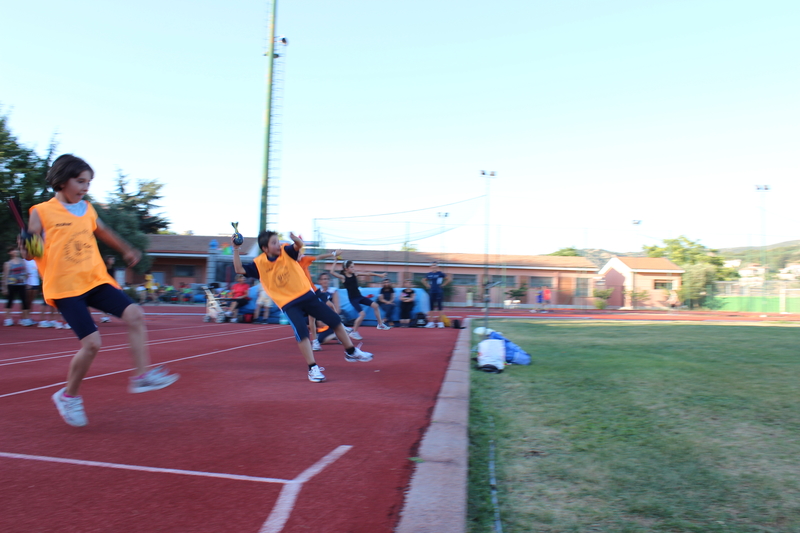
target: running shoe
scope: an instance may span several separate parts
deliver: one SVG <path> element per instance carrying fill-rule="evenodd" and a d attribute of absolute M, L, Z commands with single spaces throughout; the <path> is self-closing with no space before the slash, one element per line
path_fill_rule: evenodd
<path fill-rule="evenodd" d="M 53 327 L 53 326 L 52 322 L 48 321 L 40 321 L 38 325 L 39 328 L 49 328 Z"/>
<path fill-rule="evenodd" d="M 19 321 L 19 325 L 26 327 L 34 326 L 38 323 L 30 319 L 23 319 Z"/>
<path fill-rule="evenodd" d="M 378 330 L 390 330 L 391 328 L 391 327 L 385 324 L 379 324 L 377 327 Z"/>
<path fill-rule="evenodd" d="M 362 351 L 359 347 L 355 347 L 355 351 L 352 355 L 345 352 L 345 360 L 349 362 L 367 362 L 371 361 L 373 357 L 372 353 Z"/>
<path fill-rule="evenodd" d="M 314 382 L 325 382 L 326 378 L 321 371 L 325 369 L 316 365 L 308 370 L 308 377 L 309 381 Z"/>
<path fill-rule="evenodd" d="M 318 339 L 316 339 L 312 341 L 312 350 L 315 351 L 321 351 L 322 349 L 320 343 Z"/>
<path fill-rule="evenodd" d="M 76 427 L 82 427 L 87 425 L 88 421 L 86 417 L 81 396 L 71 397 L 64 397 L 65 387 L 53 394 L 52 399 L 59 413 L 67 424 Z"/>
<path fill-rule="evenodd" d="M 445 326 L 443 322 L 438 322 L 437 325 L 438 328 L 445 328 Z"/>
<path fill-rule="evenodd" d="M 14 323 L 13 319 L 5 319 L 3 325 L 4 326 L 13 326 L 14 324 Z"/>
<path fill-rule="evenodd" d="M 437 326 L 432 322 L 428 322 L 424 327 L 430 329 L 430 328 L 434 328 Z"/>
<path fill-rule="evenodd" d="M 130 379 L 129 392 L 134 393 L 140 393 L 162 389 L 174 383 L 179 378 L 179 374 L 169 374 L 167 370 L 162 366 L 158 366 L 146 372 L 140 376 Z"/>
<path fill-rule="evenodd" d="M 111 321 L 110 317 L 106 316 L 102 316 L 101 319 L 101 323 L 106 323 L 111 322 Z"/>
<path fill-rule="evenodd" d="M 357 340 L 363 340 L 363 337 L 356 331 L 351 331 L 348 333 L 351 338 Z"/>

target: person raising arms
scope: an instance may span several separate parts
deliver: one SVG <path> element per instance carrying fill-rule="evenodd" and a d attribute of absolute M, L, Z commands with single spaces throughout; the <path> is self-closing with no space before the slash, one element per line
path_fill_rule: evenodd
<path fill-rule="evenodd" d="M 273 231 L 262 231 L 258 237 L 258 245 L 263 253 L 256 257 L 252 263 L 242 264 L 238 245 L 232 241 L 234 269 L 236 273 L 259 279 L 265 290 L 273 301 L 287 316 L 295 334 L 299 349 L 308 366 L 308 379 L 312 382 L 322 382 L 326 380 L 315 360 L 309 335 L 307 315 L 316 318 L 333 328 L 337 337 L 345 347 L 345 360 L 349 362 L 366 362 L 372 360 L 372 354 L 362 351 L 352 343 L 339 317 L 326 304 L 322 303 L 314 292 L 315 288 L 308 279 L 298 261 L 299 252 L 304 243 L 291 232 L 290 237 L 293 243 L 282 246 L 277 233 Z"/>
<path fill-rule="evenodd" d="M 386 277 L 386 273 L 377 273 L 366 271 L 357 271 L 352 260 L 346 261 L 341 272 L 336 272 L 335 267 L 338 260 L 338 255 L 330 266 L 330 273 L 342 281 L 347 292 L 348 298 L 351 305 L 358 314 L 353 326 L 350 336 L 357 340 L 361 340 L 362 336 L 358 333 L 358 329 L 365 317 L 365 312 L 361 305 L 367 306 L 372 308 L 376 318 L 378 330 L 387 330 L 391 328 L 385 325 L 382 320 L 379 305 L 372 300 L 361 295 L 358 286 L 358 276 Z"/>

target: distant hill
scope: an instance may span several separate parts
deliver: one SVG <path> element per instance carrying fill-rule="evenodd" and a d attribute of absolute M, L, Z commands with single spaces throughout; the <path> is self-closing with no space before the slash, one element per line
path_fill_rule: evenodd
<path fill-rule="evenodd" d="M 755 246 L 724 248 L 718 249 L 720 255 L 727 260 L 739 259 L 746 263 L 760 263 L 766 254 L 766 261 L 772 270 L 782 269 L 789 263 L 800 263 L 800 239 L 767 245 L 764 249 L 765 254 L 762 253 L 762 247 Z M 646 255 L 643 251 L 631 252 L 616 252 L 603 249 L 577 249 L 580 255 L 587 258 L 600 268 L 606 264 L 610 258 L 615 256 L 624 257 L 645 257 Z"/>

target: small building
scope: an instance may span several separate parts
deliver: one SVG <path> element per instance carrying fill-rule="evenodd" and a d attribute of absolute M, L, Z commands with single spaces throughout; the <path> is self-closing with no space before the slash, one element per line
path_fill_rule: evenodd
<path fill-rule="evenodd" d="M 604 280 L 604 288 L 615 289 L 608 301 L 609 308 L 631 308 L 635 307 L 656 308 L 669 308 L 668 301 L 672 290 L 677 291 L 681 288 L 682 275 L 685 271 L 668 259 L 664 258 L 636 257 L 621 257 L 617 256 L 610 259 L 599 271 L 599 276 Z M 635 303 L 631 301 L 631 291 L 645 295 Z"/>

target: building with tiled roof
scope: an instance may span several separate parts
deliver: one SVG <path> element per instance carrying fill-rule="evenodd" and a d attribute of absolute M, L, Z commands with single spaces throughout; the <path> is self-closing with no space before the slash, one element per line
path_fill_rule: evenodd
<path fill-rule="evenodd" d="M 685 271 L 667 258 L 635 257 L 613 257 L 601 268 L 598 274 L 602 279 L 603 288 L 615 290 L 608 301 L 609 307 L 624 308 L 637 307 L 660 308 L 669 308 L 681 286 L 682 275 Z M 635 303 L 631 299 L 632 291 L 640 296 Z"/>
<path fill-rule="evenodd" d="M 497 284 L 491 291 L 492 305 L 499 305 L 508 298 L 506 291 L 526 286 L 526 294 L 519 299 L 522 305 L 535 303 L 536 291 L 545 285 L 552 289 L 552 305 L 571 306 L 592 306 L 592 282 L 597 273 L 597 268 L 588 258 L 563 256 L 489 255 L 480 254 L 434 253 L 411 251 L 341 250 L 342 260 L 353 260 L 361 270 L 385 273 L 395 286 L 405 285 L 407 279 L 418 283 L 430 269 L 430 264 L 435 260 L 451 280 L 447 302 L 460 305 L 475 303 L 483 296 L 478 296 L 486 280 Z M 231 282 L 234 277 L 229 236 L 163 235 L 149 235 L 148 254 L 153 258 L 152 273 L 158 284 L 178 286 L 183 283 Z M 243 261 L 247 262 L 259 253 L 255 237 L 245 237 L 242 253 Z M 331 264 L 332 259 L 312 264 L 312 274 L 316 275 Z M 379 287 L 381 281 L 376 278 L 361 278 L 362 284 Z M 129 274 L 130 282 L 136 284 L 141 282 L 141 277 Z M 317 250 L 310 250 L 311 255 L 317 255 Z"/>

